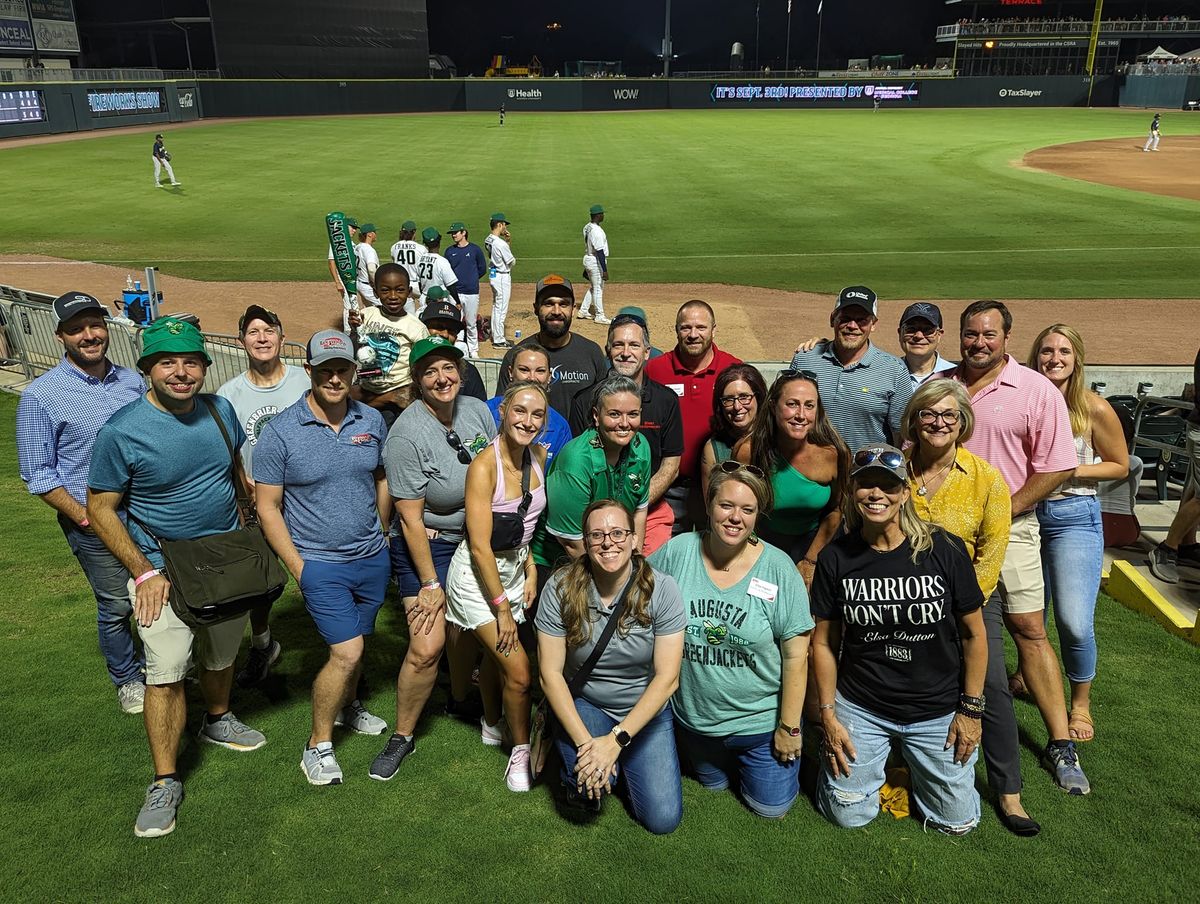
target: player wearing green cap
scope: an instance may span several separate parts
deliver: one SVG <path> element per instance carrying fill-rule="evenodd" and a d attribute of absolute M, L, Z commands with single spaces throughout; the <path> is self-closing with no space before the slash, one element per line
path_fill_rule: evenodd
<path fill-rule="evenodd" d="M 399 232 L 398 239 L 391 247 L 391 253 L 392 261 L 404 267 L 409 273 L 412 290 L 411 297 L 416 297 L 418 284 L 417 263 L 421 255 L 425 253 L 425 247 L 415 240 L 417 225 L 412 219 L 403 222 Z M 405 306 L 407 313 L 415 314 L 415 306 L 409 303 Z"/>
<path fill-rule="evenodd" d="M 357 279 L 356 286 L 360 309 L 368 305 L 379 306 L 380 302 L 374 290 L 374 277 L 380 263 L 378 255 L 373 246 L 377 238 L 377 229 L 374 223 L 365 223 L 359 229 L 359 241 L 355 248 L 355 252 L 358 259 Z"/>
<path fill-rule="evenodd" d="M 577 316 L 582 319 L 592 319 L 591 308 L 594 302 L 595 308 L 595 322 L 606 325 L 611 321 L 604 315 L 603 300 L 603 284 L 608 279 L 607 260 L 609 250 L 606 234 L 601 225 L 605 217 L 604 207 L 596 203 L 590 209 L 590 221 L 584 228 L 585 252 L 583 258 L 584 273 L 590 284 Z"/>
<path fill-rule="evenodd" d="M 489 279 L 493 294 L 493 303 L 491 319 L 492 345 L 497 348 L 510 348 L 505 331 L 505 323 L 511 292 L 511 272 L 516 260 L 512 253 L 509 243 L 511 239 L 508 220 L 503 212 L 494 212 L 490 218 L 490 233 L 485 240 L 485 251 L 489 265 Z"/>
<path fill-rule="evenodd" d="M 429 226 L 422 230 L 421 239 L 425 250 L 417 260 L 417 272 L 420 294 L 417 312 L 418 318 L 425 309 L 427 290 L 433 286 L 442 286 L 461 308 L 458 290 L 458 280 L 451 265 L 440 252 L 442 234 L 435 227 Z"/>

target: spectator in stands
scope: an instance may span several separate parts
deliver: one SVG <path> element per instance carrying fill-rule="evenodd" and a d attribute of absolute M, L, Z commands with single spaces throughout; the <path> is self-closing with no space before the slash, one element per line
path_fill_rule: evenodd
<path fill-rule="evenodd" d="M 729 461 L 711 475 L 707 499 L 707 530 L 676 536 L 651 557 L 651 565 L 677 580 L 688 616 L 679 689 L 673 702 L 682 752 L 704 788 L 720 792 L 735 784 L 744 803 L 759 816 L 778 819 L 786 815 L 798 795 L 802 708 L 805 694 L 809 638 L 813 623 L 809 613 L 808 595 L 793 564 L 779 549 L 758 540 L 755 532 L 760 514 L 769 510 L 771 489 L 759 469 Z"/>
<path fill-rule="evenodd" d="M 488 267 L 481 249 L 476 244 L 469 242 L 469 233 L 463 222 L 454 222 L 448 230 L 453 243 L 446 249 L 445 256 L 457 278 L 458 296 L 465 324 L 465 339 L 468 357 L 477 358 L 479 354 L 478 320 L 480 279 L 487 273 Z"/>
<path fill-rule="evenodd" d="M 984 690 L 987 706 L 982 720 L 984 756 L 990 788 L 997 795 L 1001 820 L 1010 831 L 1026 837 L 1040 833 L 1040 826 L 1027 815 L 1021 800 L 1020 746 L 1016 718 L 1006 670 L 1002 605 L 997 589 L 1008 542 L 1011 523 L 1011 502 L 1009 490 L 998 470 L 963 447 L 974 430 L 974 414 L 966 389 L 955 380 L 935 379 L 918 386 L 906 409 L 902 427 L 902 439 L 909 444 L 908 479 L 911 500 L 917 516 L 962 539 L 984 599 L 983 623 L 988 643 L 988 659 Z"/>
<path fill-rule="evenodd" d="M 569 803 L 599 811 L 603 796 L 623 777 L 633 817 L 655 835 L 671 833 L 682 819 L 682 789 L 670 698 L 678 687 L 686 617 L 678 586 L 671 576 L 655 569 L 636 552 L 634 518 L 629 509 L 613 499 L 592 501 L 582 515 L 587 552 L 555 575 L 542 594 L 536 618 L 541 682 L 555 716 L 555 739 L 562 763 L 560 777 Z M 610 618 L 618 619 L 617 627 L 581 687 L 569 686 L 565 673 L 576 674 L 593 653 Z"/>
<path fill-rule="evenodd" d="M 248 369 L 219 387 L 216 393 L 231 403 L 248 439 L 240 451 L 243 467 L 252 488 L 252 455 L 262 430 L 271 419 L 302 397 L 311 384 L 303 369 L 284 364 L 281 358 L 284 339 L 282 324 L 277 314 L 259 305 L 250 305 L 239 320 L 239 335 L 248 360 Z M 251 614 L 251 647 L 246 661 L 234 678 L 239 687 L 251 687 L 262 681 L 281 654 L 281 644 L 272 638 L 270 627 L 271 604 L 254 609 Z"/>
<path fill-rule="evenodd" d="M 1000 301 L 984 300 L 969 304 L 960 317 L 961 364 L 946 374 L 965 385 L 976 413 L 975 428 L 966 448 L 998 469 L 1011 490 L 1012 527 L 999 583 L 1005 623 L 1016 642 L 1020 672 L 1041 713 L 1050 737 L 1044 754 L 1059 786 L 1072 794 L 1087 794 L 1091 789 L 1069 734 L 1061 675 L 1055 653 L 1046 636 L 1044 617 L 1045 601 L 1036 505 L 1072 476 L 1077 462 L 1068 410 L 1064 398 L 1044 376 L 1023 366 L 1007 352 L 1013 316 Z"/>
<path fill-rule="evenodd" d="M 1188 483 L 1165 539 L 1150 551 L 1150 569 L 1156 578 L 1169 584 L 1176 584 L 1180 581 L 1179 564 L 1200 570 L 1200 545 L 1196 541 L 1196 529 L 1200 519 L 1200 350 L 1194 362 L 1193 391 L 1193 409 L 1188 418 L 1186 446 L 1190 463 Z"/>
<path fill-rule="evenodd" d="M 700 467 L 701 495 L 707 497 L 708 482 L 713 468 L 732 457 L 736 448 L 750 433 L 758 411 L 765 399 L 767 390 L 762 375 L 753 365 L 735 364 L 723 369 L 718 375 L 714 385 L 710 423 L 710 436 L 702 448 Z"/>
<path fill-rule="evenodd" d="M 791 361 L 791 371 L 811 371 L 816 375 L 824 408 L 847 447 L 854 449 L 898 439 L 902 413 L 912 392 L 912 383 L 907 366 L 898 358 L 872 345 L 870 338 L 878 323 L 877 295 L 866 286 L 851 286 L 842 290 L 829 320 L 835 334 L 832 341 L 820 343 L 810 351 L 798 351 Z"/>
<path fill-rule="evenodd" d="M 769 513 L 761 514 L 756 528 L 760 537 L 783 550 L 799 570 L 808 588 L 811 584 L 818 555 L 837 532 L 841 522 L 841 507 L 849 471 L 849 452 L 827 418 L 820 399 L 816 377 L 810 372 L 783 371 L 774 381 L 748 439 L 736 451 L 737 460 L 752 464 L 766 475 L 771 484 L 773 501 Z"/>
<path fill-rule="evenodd" d="M 648 442 L 651 472 L 646 529 L 642 550 L 643 555 L 649 555 L 670 538 L 674 519 L 673 510 L 664 498 L 667 490 L 677 477 L 683 446 L 683 432 L 678 397 L 663 385 L 645 377 L 644 371 L 649 359 L 650 347 L 649 332 L 644 319 L 632 314 L 616 315 L 609 325 L 605 350 L 611 364 L 610 374 L 620 374 L 631 379 L 641 388 L 641 420 L 639 431 Z M 592 425 L 593 390 L 589 387 L 578 392 L 572 402 L 570 426 L 573 432 L 579 434 Z"/>
<path fill-rule="evenodd" d="M 430 334 L 426 326 L 406 310 L 411 288 L 408 272 L 402 265 L 390 262 L 381 265 L 376 272 L 375 283 L 380 304 L 351 312 L 349 318 L 351 328 L 358 339 L 358 356 L 363 363 L 355 388 L 355 398 L 380 412 L 389 428 L 411 400 L 411 375 L 408 361 L 413 345 Z"/>
<path fill-rule="evenodd" d="M 17 408 L 16 437 L 20 474 L 30 492 L 56 511 L 58 523 L 90 586 L 96 599 L 99 645 L 123 713 L 142 713 L 145 690 L 142 658 L 136 651 L 129 621 L 133 611 L 128 585 L 129 573 L 94 532 L 86 511 L 88 470 L 97 433 L 112 415 L 145 394 L 146 385 L 138 374 L 108 360 L 109 334 L 105 307 L 89 294 L 72 290 L 54 300 L 51 307 L 56 335 L 65 355 L 57 365 L 33 381 L 21 395 Z"/>
<path fill-rule="evenodd" d="M 904 360 L 909 372 L 914 390 L 934 374 L 954 367 L 953 363 L 940 356 L 939 347 L 944 334 L 941 310 L 935 305 L 924 301 L 907 306 L 902 315 L 897 329 Z"/>
<path fill-rule="evenodd" d="M 448 337 L 437 335 L 416 342 L 410 355 L 415 392 L 414 400 L 396 420 L 384 446 L 384 464 L 400 527 L 391 544 L 392 568 L 408 621 L 410 641 L 397 679 L 397 715 L 394 733 L 370 768 L 370 777 L 383 781 L 393 778 L 403 759 L 415 749 L 413 736 L 417 722 L 433 688 L 438 663 L 446 643 L 445 588 L 450 560 L 464 535 L 466 471 L 473 458 L 496 436 L 496 426 L 485 403 L 462 394 L 463 354 Z"/>
<path fill-rule="evenodd" d="M 523 345 L 513 353 L 509 375 L 510 385 L 515 382 L 535 382 L 548 387 L 551 377 L 548 351 L 535 342 Z M 567 419 L 552 408 L 548 408 L 542 429 L 535 439 L 536 443 L 547 451 L 545 464 L 547 468 L 558 453 L 574 437 Z M 499 429 L 501 421 L 502 395 L 498 395 L 486 401 Z"/>
<path fill-rule="evenodd" d="M 1041 332 L 1031 348 L 1028 365 L 1044 374 L 1058 389 L 1067 403 L 1077 458 L 1075 474 L 1036 506 L 1041 536 L 1046 605 L 1053 601 L 1062 658 L 1070 685 L 1071 699 L 1068 733 L 1074 741 L 1088 741 L 1095 737 L 1090 704 L 1090 689 L 1096 673 L 1097 651 L 1094 627 L 1094 613 L 1103 565 L 1104 536 L 1097 491 L 1099 481 L 1122 480 L 1129 473 L 1129 456 L 1120 422 L 1110 403 L 1086 386 L 1084 342 L 1076 329 L 1064 324 L 1054 324 Z"/>
<path fill-rule="evenodd" d="M 419 318 L 431 336 L 444 338 L 453 344 L 464 329 L 461 309 L 450 297 L 444 287 L 430 286 L 425 296 L 425 306 Z M 467 361 L 461 360 L 462 380 L 461 391 L 462 395 L 486 402 L 487 396 L 482 377 L 475 365 Z M 414 381 L 414 398 L 416 398 L 416 385 Z"/>
<path fill-rule="evenodd" d="M 541 279 L 535 288 L 534 311 L 539 323 L 539 332 L 522 340 L 517 347 L 535 342 L 545 348 L 549 354 L 552 377 L 549 390 L 551 405 L 558 413 L 569 420 L 571 401 L 579 390 L 598 381 L 608 371 L 609 363 L 601 347 L 591 340 L 571 331 L 575 301 L 573 286 L 570 281 L 556 274 L 549 274 Z M 502 395 L 509 384 L 513 349 L 505 354 L 496 388 L 496 395 Z"/>
<path fill-rule="evenodd" d="M 698 492 L 700 456 L 709 432 L 713 396 L 717 375 L 728 366 L 742 363 L 740 359 L 718 348 L 715 343 L 716 318 L 711 306 L 702 300 L 695 299 L 684 303 L 677 312 L 675 329 L 678 342 L 672 350 L 650 362 L 645 370 L 649 378 L 664 385 L 678 396 L 683 429 L 683 448 L 677 477 L 665 496 L 674 513 L 673 534 L 692 531 L 701 502 Z"/>

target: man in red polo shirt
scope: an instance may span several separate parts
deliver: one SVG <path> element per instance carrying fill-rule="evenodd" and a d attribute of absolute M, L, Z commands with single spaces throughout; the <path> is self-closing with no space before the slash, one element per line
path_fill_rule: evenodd
<path fill-rule="evenodd" d="M 717 375 L 729 365 L 742 363 L 740 359 L 721 350 L 714 344 L 716 323 L 713 309 L 705 301 L 693 299 L 683 304 L 677 313 L 676 326 L 677 344 L 671 351 L 649 361 L 645 370 L 646 376 L 670 389 L 678 396 L 683 428 L 683 447 L 678 476 L 664 496 L 675 514 L 673 535 L 693 530 L 698 509 L 698 468 L 702 447 L 709 434 L 714 386 Z"/>

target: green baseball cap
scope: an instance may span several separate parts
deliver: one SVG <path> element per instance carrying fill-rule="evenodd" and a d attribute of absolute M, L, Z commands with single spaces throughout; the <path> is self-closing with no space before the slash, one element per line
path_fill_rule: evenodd
<path fill-rule="evenodd" d="M 365 234 L 373 232 L 377 232 L 377 227 L 372 223 L 367 223 L 362 225 L 359 229 L 360 233 Z"/>
<path fill-rule="evenodd" d="M 401 228 L 402 231 L 416 230 L 417 226 L 416 222 L 410 219 L 411 220 L 406 220 L 402 223 Z"/>
<path fill-rule="evenodd" d="M 504 213 L 500 212 L 493 212 L 490 217 L 490 221 L 495 222 L 502 222 L 509 225 L 509 221 Z"/>
<path fill-rule="evenodd" d="M 590 207 L 589 211 L 591 215 L 595 215 L 604 213 L 605 211 L 603 206 L 599 204 L 595 204 Z"/>
<path fill-rule="evenodd" d="M 460 221 L 455 221 L 449 226 L 448 233 L 452 234 L 461 231 L 465 232 L 467 229 L 464 223 Z"/>
<path fill-rule="evenodd" d="M 441 352 L 455 358 L 461 358 L 465 355 L 452 341 L 440 336 L 432 336 L 420 340 L 413 345 L 409 359 L 410 367 L 414 369 L 420 359 L 434 352 Z"/>
<path fill-rule="evenodd" d="M 345 224 L 349 227 L 358 228 L 358 222 L 354 217 L 346 216 L 344 219 Z"/>
<path fill-rule="evenodd" d="M 199 354 L 208 366 L 213 363 L 205 349 L 204 338 L 199 329 L 189 322 L 169 317 L 162 317 L 152 323 L 141 334 L 142 352 L 137 361 L 137 366 L 143 373 L 147 372 L 150 358 L 164 353 L 187 354 Z"/>
<path fill-rule="evenodd" d="M 439 240 L 442 236 L 436 228 L 437 227 L 429 226 L 423 229 L 421 234 L 423 242 L 427 244 Z"/>
<path fill-rule="evenodd" d="M 438 285 L 433 285 L 428 288 L 425 295 L 427 301 L 439 301 L 444 300 L 450 297 L 449 293 L 445 287 Z"/>

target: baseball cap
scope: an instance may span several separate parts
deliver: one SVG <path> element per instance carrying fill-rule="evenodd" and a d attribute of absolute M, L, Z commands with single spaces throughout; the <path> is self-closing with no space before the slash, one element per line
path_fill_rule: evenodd
<path fill-rule="evenodd" d="M 401 228 L 402 231 L 416 230 L 417 226 L 416 222 L 410 219 L 411 220 L 406 220 L 402 223 Z"/>
<path fill-rule="evenodd" d="M 855 453 L 852 463 L 851 478 L 855 477 L 862 473 L 873 470 L 883 471 L 903 482 L 907 481 L 907 472 L 903 453 L 896 447 L 884 444 L 877 444 L 861 448 Z"/>
<path fill-rule="evenodd" d="M 189 322 L 170 317 L 163 317 L 156 320 L 141 333 L 142 350 L 137 362 L 138 369 L 144 372 L 148 370 L 149 359 L 157 355 L 167 353 L 186 354 L 190 353 L 199 354 L 208 366 L 213 362 L 205 350 L 204 338 L 199 329 Z"/>
<path fill-rule="evenodd" d="M 877 316 L 878 311 L 877 294 L 866 286 L 859 285 L 847 287 L 841 290 L 834 310 L 836 311 L 846 307 L 857 306 L 868 310 L 873 316 Z"/>
<path fill-rule="evenodd" d="M 647 315 L 643 308 L 635 306 L 625 306 L 618 311 L 616 317 L 626 317 L 634 320 L 640 323 L 643 327 L 647 327 Z"/>
<path fill-rule="evenodd" d="M 603 206 L 599 204 L 595 204 L 590 207 L 589 212 L 591 215 L 595 215 L 600 214 L 605 212 Z"/>
<path fill-rule="evenodd" d="M 308 342 L 306 357 L 308 364 L 315 366 L 334 360 L 343 360 L 353 363 L 357 363 L 354 353 L 353 344 L 349 336 L 340 331 L 328 329 L 314 333 Z"/>
<path fill-rule="evenodd" d="M 572 284 L 568 279 L 556 274 L 548 274 L 538 281 L 535 290 L 535 301 L 539 300 L 545 294 L 556 294 L 565 295 L 574 301 L 575 297 Z"/>
<path fill-rule="evenodd" d="M 410 367 L 415 367 L 418 361 L 429 354 L 439 351 L 456 358 L 462 358 L 465 353 L 452 342 L 442 336 L 432 336 L 420 340 L 413 345 L 409 358 Z M 428 314 L 428 307 L 425 313 Z"/>
<path fill-rule="evenodd" d="M 73 317 L 86 312 L 97 311 L 104 316 L 108 316 L 109 312 L 96 298 L 86 293 L 73 291 L 61 295 L 52 302 L 52 308 L 56 328 L 63 323 Z"/>
<path fill-rule="evenodd" d="M 244 335 L 248 324 L 256 319 L 283 329 L 281 322 L 277 313 L 256 304 L 251 304 L 246 310 L 239 320 L 238 325 L 239 335 Z"/>
<path fill-rule="evenodd" d="M 447 233 L 452 233 L 460 231 L 467 231 L 464 223 L 460 221 L 454 221 L 450 226 Z"/>
<path fill-rule="evenodd" d="M 364 234 L 372 232 L 377 232 L 376 224 L 370 223 L 366 223 L 359 227 L 360 233 Z"/>
<path fill-rule="evenodd" d="M 900 319 L 900 326 L 913 319 L 924 319 L 929 321 L 938 329 L 943 329 L 943 319 L 939 308 L 934 304 L 923 302 L 917 302 L 906 307 Z"/>
<path fill-rule="evenodd" d="M 358 223 L 355 217 L 346 216 L 344 219 L 344 223 L 349 227 L 358 229 Z"/>
<path fill-rule="evenodd" d="M 437 227 L 430 226 L 423 228 L 421 235 L 423 242 L 427 244 L 435 241 L 441 238 L 441 235 L 436 228 Z"/>
<path fill-rule="evenodd" d="M 502 222 L 506 224 L 510 222 L 504 213 L 500 212 L 493 212 L 490 216 L 490 221 L 495 222 Z"/>

